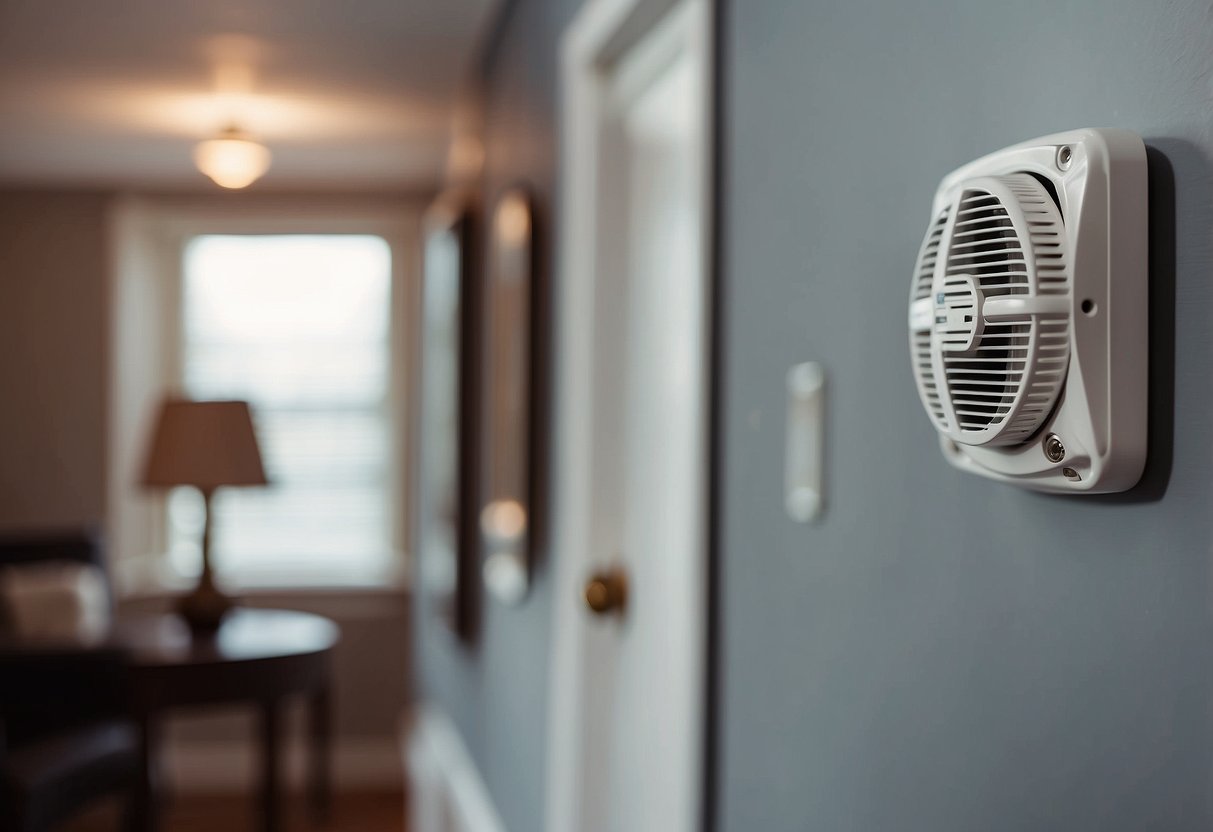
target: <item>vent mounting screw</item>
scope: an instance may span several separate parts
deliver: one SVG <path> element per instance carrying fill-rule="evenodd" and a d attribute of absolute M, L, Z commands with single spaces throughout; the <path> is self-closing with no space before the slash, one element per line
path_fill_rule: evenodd
<path fill-rule="evenodd" d="M 1065 446 L 1059 437 L 1055 434 L 1050 434 L 1045 440 L 1043 447 L 1044 454 L 1049 461 L 1055 463 L 1061 462 L 1065 456 Z"/>
<path fill-rule="evenodd" d="M 1069 145 L 1064 145 L 1058 148 L 1056 159 L 1056 164 L 1059 169 L 1064 171 L 1070 168 L 1073 154 L 1072 149 Z"/>

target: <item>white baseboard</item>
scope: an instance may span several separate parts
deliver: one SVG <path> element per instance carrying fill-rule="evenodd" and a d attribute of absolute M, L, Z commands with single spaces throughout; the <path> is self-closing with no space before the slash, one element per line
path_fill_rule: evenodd
<path fill-rule="evenodd" d="M 250 740 L 238 741 L 182 741 L 168 743 L 164 751 L 164 770 L 172 790 L 179 792 L 209 793 L 242 792 L 258 786 L 260 773 L 257 742 Z M 392 739 L 339 738 L 335 742 L 332 759 L 334 788 L 342 790 L 400 790 L 403 775 L 398 747 Z M 291 739 L 283 749 L 283 782 L 290 788 L 301 788 L 306 781 L 306 747 L 301 739 Z"/>
<path fill-rule="evenodd" d="M 505 832 L 505 828 L 482 779 L 456 727 L 447 716 L 434 706 L 421 706 L 405 719 L 402 732 L 402 750 L 409 791 L 409 832 Z"/>

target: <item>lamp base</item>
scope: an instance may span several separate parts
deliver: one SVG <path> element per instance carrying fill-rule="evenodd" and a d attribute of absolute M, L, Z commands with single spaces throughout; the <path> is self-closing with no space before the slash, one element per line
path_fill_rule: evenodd
<path fill-rule="evenodd" d="M 236 600 L 219 590 L 212 581 L 204 579 L 189 593 L 177 599 L 176 610 L 194 633 L 212 633 L 217 630 L 228 612 L 237 605 Z"/>

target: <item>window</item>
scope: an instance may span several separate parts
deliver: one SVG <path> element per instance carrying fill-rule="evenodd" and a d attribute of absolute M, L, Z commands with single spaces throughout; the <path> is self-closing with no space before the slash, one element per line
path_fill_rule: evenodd
<path fill-rule="evenodd" d="M 184 391 L 195 399 L 246 398 L 253 408 L 270 488 L 220 489 L 214 497 L 214 553 L 218 570 L 249 583 L 335 581 L 361 582 L 389 573 L 393 566 L 394 487 L 391 377 L 391 250 L 384 238 L 362 235 L 206 236 L 195 237 L 186 247 L 183 262 L 181 366 Z M 181 489 L 169 498 L 169 549 L 174 565 L 184 572 L 197 572 L 202 500 L 192 489 Z"/>

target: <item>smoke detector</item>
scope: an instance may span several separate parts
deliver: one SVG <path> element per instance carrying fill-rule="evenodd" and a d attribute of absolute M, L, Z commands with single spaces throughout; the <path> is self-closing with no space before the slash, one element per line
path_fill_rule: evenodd
<path fill-rule="evenodd" d="M 1102 493 L 1127 490 L 1139 480 L 1146 458 L 1147 394 L 1147 166 L 1144 146 L 1139 136 L 1125 130 L 1085 129 L 1029 141 L 986 156 L 946 176 L 935 195 L 930 222 L 914 271 L 909 310 L 910 345 L 915 378 L 924 407 L 938 432 L 945 458 L 962 470 L 1041 491 Z"/>

